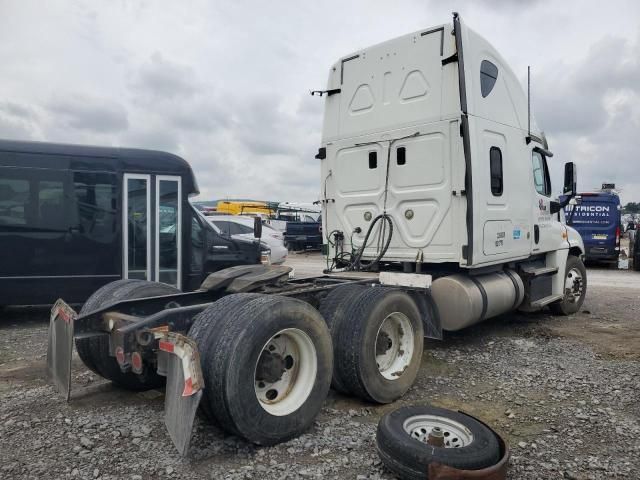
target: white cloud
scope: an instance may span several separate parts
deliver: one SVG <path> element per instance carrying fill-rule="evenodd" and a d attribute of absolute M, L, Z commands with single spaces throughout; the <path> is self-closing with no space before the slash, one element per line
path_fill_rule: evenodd
<path fill-rule="evenodd" d="M 319 145 L 323 106 L 320 99 L 308 95 L 309 89 L 324 88 L 330 65 L 340 57 L 368 45 L 450 20 L 451 11 L 458 10 L 469 25 L 490 40 L 524 79 L 527 64 L 533 65 L 535 109 L 556 153 L 554 171 L 559 185 L 562 162 L 572 160 L 578 162 L 581 186 L 595 186 L 607 179 L 624 185 L 624 200 L 639 200 L 640 178 L 628 171 L 634 151 L 631 141 L 638 126 L 638 106 L 637 33 L 640 16 L 640 4 L 630 0 L 612 5 L 593 0 L 514 2 L 502 0 L 390 3 L 383 0 L 350 2 L 211 2 L 196 0 L 189 2 L 43 2 L 28 0 L 0 5 L 0 63 L 4 72 L 0 94 L 0 137 L 166 149 L 186 158 L 194 168 L 204 198 L 235 197 L 306 201 L 317 199 L 320 183 L 318 162 L 313 157 Z M 621 166 L 617 174 L 611 162 Z"/>

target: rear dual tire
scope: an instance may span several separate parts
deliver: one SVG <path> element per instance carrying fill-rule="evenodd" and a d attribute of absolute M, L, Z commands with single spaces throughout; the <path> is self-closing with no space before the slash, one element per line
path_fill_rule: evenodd
<path fill-rule="evenodd" d="M 125 389 L 137 391 L 142 391 L 162 387 L 165 383 L 165 377 L 157 375 L 155 366 L 145 364 L 143 372 L 139 375 L 132 372 L 123 372 L 114 356 L 110 356 L 109 341 L 109 336 L 105 334 L 97 337 L 75 339 L 76 350 L 83 363 L 91 370 L 104 378 Z M 172 286 L 162 283 L 130 279 L 123 279 L 105 285 L 92 294 L 82 307 L 80 314 L 81 315 L 100 309 L 116 302 L 124 300 L 180 293 L 178 289 Z"/>
<path fill-rule="evenodd" d="M 299 300 L 274 295 L 234 294 L 217 301 L 196 317 L 189 334 L 197 342 L 202 364 L 205 386 L 202 408 L 208 416 L 226 430 L 257 444 L 272 445 L 295 437 L 310 427 L 322 406 L 330 386 L 333 361 L 331 339 L 324 321 L 317 311 L 306 303 Z"/>
<path fill-rule="evenodd" d="M 414 300 L 404 291 L 385 287 L 359 288 L 352 286 L 340 286 L 324 299 L 320 308 L 330 326 L 334 347 L 334 376 L 332 384 L 336 390 L 353 395 L 370 402 L 381 403 L 390 403 L 403 396 L 415 381 L 422 360 L 424 331 L 420 311 Z"/>

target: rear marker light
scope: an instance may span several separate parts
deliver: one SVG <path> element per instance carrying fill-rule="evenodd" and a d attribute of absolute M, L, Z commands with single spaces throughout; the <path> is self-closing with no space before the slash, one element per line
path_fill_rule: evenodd
<path fill-rule="evenodd" d="M 117 347 L 115 352 L 116 358 L 117 361 L 119 365 L 124 365 L 125 363 L 125 355 L 122 347 Z"/>
<path fill-rule="evenodd" d="M 138 352 L 134 352 L 131 357 L 132 368 L 135 373 L 141 373 L 143 369 L 143 364 L 141 354 Z"/>

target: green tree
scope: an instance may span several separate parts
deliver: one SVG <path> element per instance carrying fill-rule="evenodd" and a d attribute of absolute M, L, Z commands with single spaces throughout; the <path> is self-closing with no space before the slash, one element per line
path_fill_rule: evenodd
<path fill-rule="evenodd" d="M 625 213 L 634 213 L 632 214 L 640 213 L 640 203 L 634 202 L 629 202 L 624 206 L 623 211 Z"/>

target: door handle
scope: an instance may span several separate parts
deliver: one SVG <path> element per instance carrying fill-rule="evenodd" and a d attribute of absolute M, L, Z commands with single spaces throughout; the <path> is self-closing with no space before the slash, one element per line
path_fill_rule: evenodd
<path fill-rule="evenodd" d="M 222 249 L 227 250 L 230 248 L 227 246 L 218 246 L 215 245 L 211 247 L 213 248 L 211 249 L 224 250 Z"/>
<path fill-rule="evenodd" d="M 82 226 L 78 225 L 80 226 L 73 226 L 69 227 L 68 231 L 72 234 L 76 234 L 83 233 L 83 229 Z"/>

